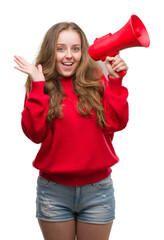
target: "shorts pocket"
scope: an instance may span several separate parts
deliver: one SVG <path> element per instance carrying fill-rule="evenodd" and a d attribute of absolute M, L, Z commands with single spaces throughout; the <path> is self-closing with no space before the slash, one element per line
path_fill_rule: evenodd
<path fill-rule="evenodd" d="M 93 186 L 97 187 L 95 188 L 104 189 L 108 189 L 113 187 L 113 182 L 111 176 L 108 176 L 108 177 L 100 181 L 93 184 Z"/>
<path fill-rule="evenodd" d="M 48 186 L 51 182 L 54 186 L 56 183 L 50 181 L 40 176 L 39 175 L 37 181 L 38 185 L 47 186 Z"/>

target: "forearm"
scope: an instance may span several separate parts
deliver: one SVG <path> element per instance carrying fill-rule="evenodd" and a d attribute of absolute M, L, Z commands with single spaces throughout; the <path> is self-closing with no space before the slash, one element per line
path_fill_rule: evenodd
<path fill-rule="evenodd" d="M 26 98 L 24 109 L 22 112 L 22 128 L 27 137 L 28 137 L 33 141 L 37 143 L 39 143 L 43 141 L 46 135 L 47 129 L 48 128 L 47 124 L 47 120 L 46 120 L 49 107 L 49 96 L 45 94 L 44 93 L 44 82 L 32 82 L 32 85 L 31 90 L 29 94 Z"/>
<path fill-rule="evenodd" d="M 104 99 L 104 105 L 106 120 L 107 125 L 105 129 L 105 130 L 113 132 L 121 130 L 127 125 L 128 120 L 129 116 L 129 112 L 127 99 L 128 95 L 128 90 L 124 87 L 122 85 L 122 78 L 109 78 L 109 83 L 107 80 L 106 83 L 106 89 Z"/>

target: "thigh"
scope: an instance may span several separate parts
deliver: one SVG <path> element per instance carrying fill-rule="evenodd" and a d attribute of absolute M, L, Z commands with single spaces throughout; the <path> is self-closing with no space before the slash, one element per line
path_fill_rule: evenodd
<path fill-rule="evenodd" d="M 45 221 L 38 219 L 39 224 L 45 240 L 75 240 L 76 223 L 75 220 L 73 220 L 62 222 L 51 222 Z"/>
<path fill-rule="evenodd" d="M 77 220 L 77 240 L 88 240 L 92 239 L 97 240 L 108 240 L 109 238 L 113 222 L 111 222 L 107 224 L 94 224 L 82 222 L 78 222 Z"/>

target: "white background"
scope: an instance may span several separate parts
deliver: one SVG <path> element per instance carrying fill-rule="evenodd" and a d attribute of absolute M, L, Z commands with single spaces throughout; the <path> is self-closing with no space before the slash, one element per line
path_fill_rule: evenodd
<path fill-rule="evenodd" d="M 45 33 L 51 26 L 60 21 L 73 21 L 80 25 L 86 34 L 91 45 L 96 37 L 100 37 L 110 32 L 113 33 L 120 29 L 129 19 L 132 14 L 138 15 L 144 23 L 150 35 L 151 43 L 150 48 L 134 48 L 123 50 L 120 54 L 130 67 L 128 73 L 124 80 L 124 84 L 129 90 L 130 119 L 126 129 L 115 135 L 114 142 L 115 149 L 121 161 L 113 167 L 113 177 L 116 200 L 116 219 L 114 223 L 110 239 L 115 240 L 121 239 L 132 240 L 144 239 L 155 240 L 164 240 L 163 228 L 164 220 L 164 188 L 163 163 L 164 157 L 163 148 L 164 120 L 163 69 L 164 38 L 163 25 L 164 21 L 162 1 L 139 0 L 135 1 L 127 0 L 110 1 L 110 0 L 94 1 L 60 0 L 56 1 L 46 0 L 25 1 L 19 0 L 11 1 L 7 0 L 0 5 L 0 102 L 1 116 L 0 121 L 1 149 L 0 164 L 1 168 L 0 175 L 0 204 L 1 234 L 3 240 L 15 239 L 19 240 L 42 239 L 42 237 L 35 215 L 36 180 L 39 172 L 31 166 L 39 147 L 26 138 L 22 131 L 20 123 L 24 97 L 24 86 L 26 79 L 26 75 L 14 70 L 14 54 L 20 55 L 29 61 L 33 63 Z"/>

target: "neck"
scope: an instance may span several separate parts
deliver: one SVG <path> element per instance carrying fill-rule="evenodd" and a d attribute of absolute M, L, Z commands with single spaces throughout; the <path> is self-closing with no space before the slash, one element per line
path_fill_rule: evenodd
<path fill-rule="evenodd" d="M 60 81 L 64 88 L 68 89 L 72 88 L 73 82 L 73 77 L 63 78 L 64 77 L 59 77 L 59 81 Z"/>
<path fill-rule="evenodd" d="M 69 80 L 75 78 L 72 76 L 68 77 L 60 76 L 58 78 L 60 81 L 61 79 L 64 80 Z"/>

